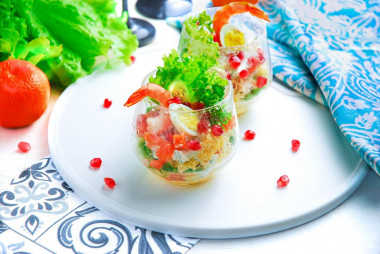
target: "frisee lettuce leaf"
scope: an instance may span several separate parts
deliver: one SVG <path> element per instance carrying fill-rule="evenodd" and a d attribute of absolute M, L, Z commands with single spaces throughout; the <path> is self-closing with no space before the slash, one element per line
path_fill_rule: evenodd
<path fill-rule="evenodd" d="M 187 53 L 191 55 L 201 55 L 205 54 L 211 57 L 218 59 L 220 55 L 219 52 L 219 44 L 213 40 L 214 35 L 214 31 L 212 27 L 212 21 L 210 16 L 204 11 L 197 16 L 193 16 L 187 19 L 184 23 L 183 28 L 188 36 L 186 36 L 183 32 L 178 46 L 179 53 L 183 54 Z"/>
<path fill-rule="evenodd" d="M 210 68 L 219 65 L 217 59 L 205 55 L 197 56 L 196 55 L 190 56 L 185 54 L 180 58 L 176 50 L 172 50 L 169 55 L 163 57 L 164 66 L 157 68 L 156 75 L 149 78 L 149 82 L 159 84 L 167 90 L 171 83 L 176 80 L 180 80 L 185 83 L 190 93 L 189 97 L 192 98 L 190 102 L 203 102 L 207 107 L 212 106 L 219 102 L 224 98 L 225 88 L 228 83 L 226 79 L 221 78 L 218 74 L 213 71 L 210 71 Z"/>
<path fill-rule="evenodd" d="M 210 44 L 214 44 L 218 47 L 218 43 L 214 42 L 213 39 L 213 35 L 214 31 L 212 27 L 212 21 L 210 16 L 206 14 L 206 10 L 197 16 L 193 16 L 189 18 L 185 21 L 183 26 L 189 36 L 194 39 L 203 43 Z"/>
<path fill-rule="evenodd" d="M 116 3 L 112 0 L 3 0 L 0 4 L 0 60 L 5 60 L 10 58 L 23 59 L 34 63 L 46 73 L 51 82 L 65 87 L 93 71 L 95 67 L 95 63 L 99 56 L 104 56 L 110 67 L 112 63 L 118 62 L 131 63 L 130 57 L 139 45 L 137 39 L 127 27 L 126 22 L 128 18 L 126 12 L 120 17 L 116 17 Z M 108 58 L 110 49 L 113 54 L 112 58 Z"/>

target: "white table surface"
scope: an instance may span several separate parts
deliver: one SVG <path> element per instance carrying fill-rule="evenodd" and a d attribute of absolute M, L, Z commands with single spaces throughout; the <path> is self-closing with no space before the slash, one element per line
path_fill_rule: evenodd
<path fill-rule="evenodd" d="M 246 238 L 213 240 L 201 239 L 188 253 L 192 254 L 207 253 L 335 253 L 380 253 L 380 176 L 370 170 L 360 187 L 342 204 L 330 212 L 312 221 L 297 227 L 280 232 L 266 235 Z M 16 129 L 5 129 L 0 127 L 0 185 L 6 184 L 12 178 L 28 166 L 49 153 L 47 142 L 47 126 L 51 110 L 58 96 L 57 94 L 53 94 L 48 108 L 42 117 L 32 125 L 24 128 Z M 179 40 L 179 32 L 166 24 L 164 20 L 154 20 L 145 18 L 155 25 L 157 31 L 155 39 L 145 47 L 151 47 L 176 48 Z M 32 144 L 32 149 L 28 154 L 17 153 L 17 143 L 22 140 L 26 140 Z M 135 1 L 129 1 L 130 17 L 143 18 L 135 10 Z M 201 9 L 208 2 L 204 0 L 193 0 L 193 10 Z"/>

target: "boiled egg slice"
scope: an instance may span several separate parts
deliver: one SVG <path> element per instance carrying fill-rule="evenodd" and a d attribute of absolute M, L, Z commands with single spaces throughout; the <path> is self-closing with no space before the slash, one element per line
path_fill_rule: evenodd
<path fill-rule="evenodd" d="M 177 130 L 181 133 L 186 134 L 184 135 L 194 136 L 198 135 L 197 130 L 197 126 L 199 122 L 200 121 L 198 112 L 197 112 L 186 106 L 182 104 L 177 104 L 173 103 L 169 105 L 169 107 L 170 119 Z"/>
<path fill-rule="evenodd" d="M 237 26 L 232 24 L 226 24 L 221 28 L 220 33 L 220 39 L 222 46 L 227 47 L 238 46 L 243 45 L 247 43 L 247 39 L 245 34 L 243 30 Z"/>

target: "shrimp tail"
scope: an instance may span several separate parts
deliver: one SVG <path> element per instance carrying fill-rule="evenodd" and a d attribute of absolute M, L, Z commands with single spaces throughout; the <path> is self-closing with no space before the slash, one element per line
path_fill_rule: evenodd
<path fill-rule="evenodd" d="M 148 90 L 147 86 L 144 86 L 140 88 L 129 97 L 127 101 L 124 105 L 125 106 L 129 107 L 134 105 L 139 102 L 143 99 L 148 95 Z"/>
<path fill-rule="evenodd" d="M 255 6 L 248 6 L 250 7 L 249 10 L 250 13 L 255 16 L 266 21 L 270 22 L 268 15 L 266 13 Z"/>

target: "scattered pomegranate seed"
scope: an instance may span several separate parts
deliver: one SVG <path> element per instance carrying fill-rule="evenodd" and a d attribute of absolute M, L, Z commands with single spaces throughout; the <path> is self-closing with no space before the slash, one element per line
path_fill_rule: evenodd
<path fill-rule="evenodd" d="M 255 137 L 255 132 L 251 130 L 246 130 L 248 131 L 245 131 L 244 135 L 246 140 L 253 140 Z"/>
<path fill-rule="evenodd" d="M 293 139 L 291 143 L 292 145 L 292 149 L 295 153 L 296 152 L 299 150 L 300 145 L 300 141 L 295 139 L 294 140 Z"/>
<path fill-rule="evenodd" d="M 219 125 L 213 125 L 211 129 L 212 134 L 215 136 L 221 136 L 223 133 L 223 128 Z"/>
<path fill-rule="evenodd" d="M 20 143 L 19 141 L 18 147 L 20 151 L 24 153 L 28 152 L 31 148 L 31 145 L 27 142 L 21 141 Z"/>
<path fill-rule="evenodd" d="M 200 23 L 199 22 L 198 20 L 196 23 L 196 24 L 198 27 Z"/>
<path fill-rule="evenodd" d="M 245 70 L 241 70 L 239 73 L 239 77 L 242 79 L 243 79 L 247 78 L 248 74 L 248 71 L 244 69 Z"/>
<path fill-rule="evenodd" d="M 231 68 L 236 69 L 240 66 L 241 62 L 241 60 L 235 55 L 234 55 L 230 57 L 229 60 L 229 65 L 230 63 Z"/>
<path fill-rule="evenodd" d="M 277 181 L 277 184 L 278 188 L 282 188 L 287 186 L 289 182 L 289 177 L 286 175 L 281 176 Z"/>
<path fill-rule="evenodd" d="M 104 181 L 107 186 L 112 189 L 116 186 L 116 181 L 115 183 L 114 179 L 107 177 L 103 179 L 105 180 Z"/>
<path fill-rule="evenodd" d="M 186 144 L 187 146 L 190 150 L 197 151 L 201 149 L 201 146 L 199 141 L 195 140 L 190 140 L 189 142 L 188 140 Z"/>
<path fill-rule="evenodd" d="M 182 103 L 179 97 L 175 97 L 171 99 L 168 101 L 168 104 L 173 104 L 171 103 L 180 104 Z"/>
<path fill-rule="evenodd" d="M 94 168 L 95 169 L 99 169 L 101 167 L 102 161 L 100 158 L 93 158 L 90 162 L 90 166 Z"/>
<path fill-rule="evenodd" d="M 103 106 L 106 108 L 108 108 L 112 105 L 112 101 L 107 98 L 104 100 L 104 102 Z"/>
<path fill-rule="evenodd" d="M 130 56 L 130 60 L 132 61 L 132 65 L 134 63 L 136 59 L 135 56 Z"/>
<path fill-rule="evenodd" d="M 230 80 L 231 80 L 231 74 L 229 73 L 227 73 L 227 79 Z"/>
<path fill-rule="evenodd" d="M 267 83 L 267 78 L 262 76 L 258 76 L 260 77 L 257 77 L 256 85 L 259 89 L 260 88 L 264 87 Z"/>
<path fill-rule="evenodd" d="M 199 133 L 203 133 L 207 132 L 210 126 L 210 124 L 208 120 L 204 119 L 203 119 L 198 123 L 197 128 Z"/>
<path fill-rule="evenodd" d="M 245 59 L 244 58 L 244 53 L 241 51 L 239 51 L 237 55 L 237 57 L 241 60 Z"/>

